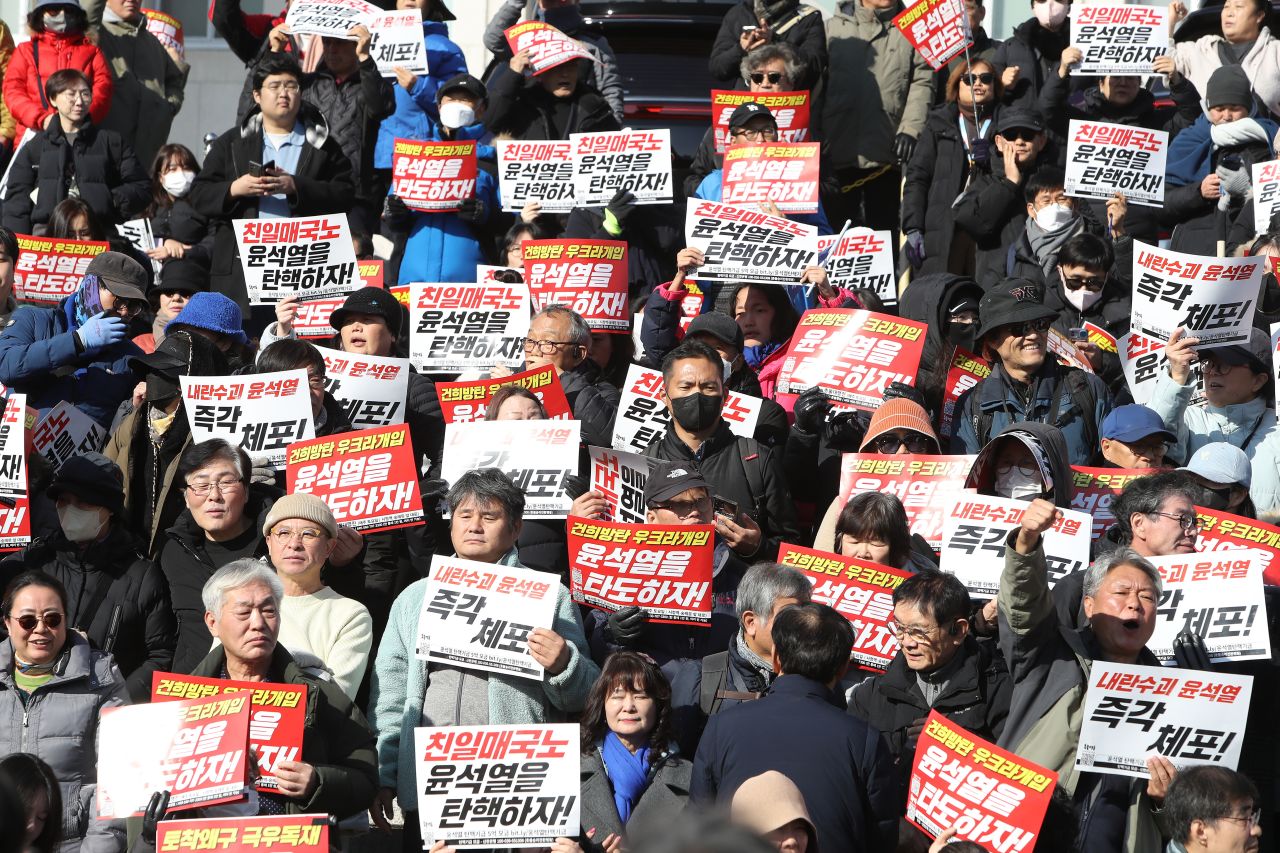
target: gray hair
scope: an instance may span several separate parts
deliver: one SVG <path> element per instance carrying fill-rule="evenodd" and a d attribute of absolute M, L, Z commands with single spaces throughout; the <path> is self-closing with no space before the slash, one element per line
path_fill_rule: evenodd
<path fill-rule="evenodd" d="M 1094 597 L 1106 576 L 1115 569 L 1127 565 L 1141 570 L 1152 580 L 1158 596 L 1162 590 L 1162 579 L 1156 567 L 1141 555 L 1131 548 L 1121 547 L 1095 560 L 1086 571 L 1083 583 L 1083 597 Z"/>
<path fill-rule="evenodd" d="M 253 584 L 268 585 L 278 604 L 285 597 L 282 583 L 273 569 L 259 560 L 251 558 L 243 558 L 231 562 L 216 571 L 204 584 L 201 595 L 205 609 L 216 617 L 220 616 L 225 596 L 229 592 Z"/>
<path fill-rule="evenodd" d="M 507 516 L 508 529 L 514 529 L 515 524 L 522 519 L 525 506 L 525 495 L 503 472 L 495 468 L 485 468 L 466 471 L 448 491 L 447 499 L 451 514 L 455 512 L 469 498 L 482 505 L 495 503 L 501 506 Z"/>
<path fill-rule="evenodd" d="M 774 562 L 760 562 L 750 567 L 739 582 L 736 597 L 736 613 L 740 623 L 746 611 L 752 611 L 766 625 L 772 615 L 775 603 L 780 598 L 794 598 L 806 603 L 811 600 L 812 586 L 807 577 L 795 568 Z"/>
<path fill-rule="evenodd" d="M 543 316 L 555 318 L 567 318 L 570 325 L 568 337 L 573 344 L 587 347 L 591 346 L 591 328 L 582 316 L 563 304 L 550 304 L 534 315 L 533 320 Z"/>
<path fill-rule="evenodd" d="M 780 59 L 784 62 L 785 73 L 789 83 L 794 87 L 803 75 L 803 67 L 794 48 L 785 43 L 773 43 L 759 47 L 744 56 L 740 63 L 740 74 L 743 81 L 749 84 L 751 73 L 764 65 Z"/>

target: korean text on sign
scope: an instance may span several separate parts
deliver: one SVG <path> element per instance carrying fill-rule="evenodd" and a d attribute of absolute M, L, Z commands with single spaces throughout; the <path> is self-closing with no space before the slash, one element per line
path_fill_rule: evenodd
<path fill-rule="evenodd" d="M 628 130 L 570 135 L 573 155 L 575 205 L 580 206 L 605 206 L 619 191 L 629 191 L 635 196 L 637 204 L 668 204 L 674 199 L 670 129 Z"/>
<path fill-rule="evenodd" d="M 947 435 L 951 433 L 956 406 L 960 397 L 971 388 L 991 374 L 991 368 L 987 361 L 962 348 L 956 347 L 944 386 L 943 409 L 941 414 L 939 435 Z"/>
<path fill-rule="evenodd" d="M 288 448 L 287 477 L 289 493 L 310 493 L 322 498 L 332 511 L 337 523 L 365 533 L 423 524 L 424 515 L 418 483 L 418 472 L 407 425 L 399 424 L 294 443 Z"/>
<path fill-rule="evenodd" d="M 663 377 L 661 372 L 633 364 L 629 368 L 615 423 L 612 444 L 615 449 L 642 452 L 651 442 L 665 433 L 671 415 L 662 400 Z M 726 393 L 721 415 L 735 435 L 751 437 L 754 433 L 762 405 L 762 399 L 730 391 Z"/>
<path fill-rule="evenodd" d="M 414 283 L 410 291 L 410 318 L 411 322 L 410 359 L 417 368 L 426 372 L 456 372 L 477 368 L 487 370 L 497 363 L 515 368 L 524 364 L 524 342 L 530 323 L 529 292 L 525 283 L 488 283 L 428 284 Z"/>
<path fill-rule="evenodd" d="M 525 275 L 534 312 L 552 304 L 562 304 L 581 316 L 595 331 L 624 333 L 630 329 L 630 312 L 628 302 L 627 244 L 624 240 L 525 240 L 522 247 Z"/>
<path fill-rule="evenodd" d="M 572 420 L 572 413 L 559 378 L 553 366 L 544 365 L 538 368 L 499 378 L 468 381 L 436 383 L 437 396 L 441 406 L 445 423 L 465 423 L 485 420 L 488 406 L 494 395 L 501 388 L 508 385 L 517 385 L 530 391 L 540 400 L 548 420 Z"/>
<path fill-rule="evenodd" d="M 26 413 L 26 394 L 12 393 L 3 402 L 4 410 L 0 420 L 0 551 L 14 550 L 31 543 L 31 527 L 28 485 L 28 473 L 25 455 Z"/>
<path fill-rule="evenodd" d="M 577 724 L 534 724 L 495 726 L 459 726 L 415 729 L 414 748 L 421 834 L 424 849 L 443 839 L 453 848 L 547 847 L 558 837 L 576 838 L 580 830 L 580 736 Z"/>
<path fill-rule="evenodd" d="M 1280 210 L 1280 161 L 1270 160 L 1253 164 L 1251 170 L 1254 211 L 1254 223 L 1255 233 L 1262 234 L 1269 230 L 1271 218 Z"/>
<path fill-rule="evenodd" d="M 910 782 L 906 818 L 934 838 L 950 827 L 957 827 L 956 841 L 971 841 L 997 853 L 1027 853 L 1033 849 L 1058 778 L 1056 773 L 987 742 L 931 709 L 917 743 Z"/>
<path fill-rule="evenodd" d="M 1167 371 L 1168 362 L 1164 352 L 1165 342 L 1133 330 L 1116 338 L 1117 351 L 1128 388 L 1135 402 L 1142 405 L 1148 404 L 1154 392 L 1156 382 L 1161 374 Z M 1203 405 L 1205 401 L 1203 390 L 1200 362 L 1192 364 L 1192 381 L 1197 387 L 1190 405 Z"/>
<path fill-rule="evenodd" d="M 650 621 L 710 626 L 712 605 L 712 553 L 714 549 L 714 528 L 710 525 L 679 525 L 627 524 L 572 517 L 567 520 L 568 546 L 572 594 L 575 602 L 610 612 L 630 605 L 641 607 Z"/>
<path fill-rule="evenodd" d="M 1200 530 L 1196 545 L 1199 553 L 1210 553 L 1220 550 L 1242 547 L 1253 550 L 1255 560 L 1262 566 L 1264 582 L 1269 585 L 1280 585 L 1280 527 L 1260 521 L 1221 511 L 1197 507 Z"/>
<path fill-rule="evenodd" d="M 457 211 L 463 201 L 476 197 L 478 167 L 475 141 L 431 142 L 395 139 L 392 160 L 393 191 L 410 209 L 426 212 Z"/>
<path fill-rule="evenodd" d="M 185 409 L 194 443 L 220 437 L 243 447 L 252 456 L 266 456 L 274 463 L 283 463 L 288 444 L 315 437 L 307 370 L 298 369 L 273 373 L 222 377 L 180 377 Z"/>
<path fill-rule="evenodd" d="M 882 672 L 898 652 L 898 642 L 888 625 L 893 619 L 893 592 L 911 573 L 895 568 L 784 543 L 780 548 L 778 562 L 798 569 L 808 578 L 813 587 L 812 597 L 814 601 L 829 605 L 846 617 L 854 628 L 855 637 L 851 658 L 861 667 Z"/>
<path fill-rule="evenodd" d="M 429 73 L 422 26 L 421 9 L 411 8 L 402 10 L 382 12 L 373 16 L 368 25 L 371 34 L 370 53 L 383 77 L 395 79 L 396 75 L 395 68 L 399 65 L 417 76 Z"/>
<path fill-rule="evenodd" d="M 573 502 L 566 490 L 566 477 L 577 472 L 581 426 L 579 421 L 505 420 L 446 424 L 441 477 L 453 484 L 466 471 L 484 468 L 496 468 L 508 476 L 526 495 L 525 517 L 564 518 Z"/>
<path fill-rule="evenodd" d="M 1177 328 L 1183 327 L 1204 346 L 1247 343 L 1260 287 L 1264 258 L 1217 258 L 1196 256 L 1135 243 L 1133 255 L 1132 329 L 1166 342 Z"/>
<path fill-rule="evenodd" d="M 591 489 L 604 495 L 611 520 L 624 523 L 637 524 L 645 523 L 647 513 L 643 495 L 650 469 L 650 458 L 639 454 L 591 445 L 589 451 L 591 470 L 590 477 Z"/>
<path fill-rule="evenodd" d="M 326 389 L 342 407 L 354 429 L 364 429 L 404 423 L 410 368 L 408 359 L 358 354 L 324 348 Z"/>
<path fill-rule="evenodd" d="M 157 825 L 155 850 L 159 853 L 205 853 L 212 850 L 235 851 L 279 851 L 287 849 L 293 853 L 326 853 L 329 849 L 329 816 L 325 814 L 299 814 L 293 815 L 209 818 L 190 820 L 164 820 Z"/>
<path fill-rule="evenodd" d="M 560 587 L 557 575 L 532 570 L 434 555 L 423 597 L 417 631 L 416 656 L 421 660 L 452 664 L 459 667 L 540 680 L 545 670 L 528 652 L 528 637 L 534 629 L 551 629 Z"/>
<path fill-rule="evenodd" d="M 330 323 L 332 313 L 341 308 L 345 301 L 345 296 L 310 300 L 300 303 L 293 324 L 294 334 L 299 338 L 332 338 L 336 331 Z M 384 262 L 380 259 L 359 260 L 357 264 L 358 287 L 369 287 L 384 288 L 383 273 Z"/>
<path fill-rule="evenodd" d="M 993 598 L 997 593 L 1005 561 L 1006 541 L 1011 531 L 1019 526 L 1028 503 L 1024 501 L 965 493 L 948 495 L 944 508 L 941 570 L 957 576 L 974 597 Z M 1085 569 L 1089 563 L 1092 522 L 1087 514 L 1071 510 L 1061 510 L 1062 516 L 1042 538 L 1050 586 L 1054 585 L 1067 575 Z"/>
<path fill-rule="evenodd" d="M 152 674 L 151 701 L 157 703 L 196 699 L 233 694 L 250 696 L 248 741 L 254 752 L 260 773 L 256 783 L 257 790 L 276 791 L 280 785 L 273 772 L 278 761 L 300 761 L 307 706 L 307 685 L 238 681 L 161 672 Z"/>
<path fill-rule="evenodd" d="M 343 296 L 359 287 L 356 273 L 357 261 L 346 214 L 338 214 L 305 218 L 233 220 L 238 249 L 251 305 L 270 305 L 291 297 L 315 299 Z"/>
<path fill-rule="evenodd" d="M 894 495 L 901 501 L 906 511 L 912 533 L 921 536 L 935 550 L 941 549 L 942 539 L 942 520 L 947 496 L 962 490 L 976 455 L 939 456 L 917 455 L 885 455 L 868 454 L 842 454 L 839 490 L 841 506 L 853 495 L 865 492 L 882 492 Z"/>
<path fill-rule="evenodd" d="M 817 213 L 819 208 L 819 143 L 744 143 L 730 145 L 724 154 L 722 199 L 726 203 L 749 207 L 771 200 L 782 211 L 788 213 Z"/>
<path fill-rule="evenodd" d="M 154 791 L 170 791 L 169 811 L 174 811 L 243 799 L 246 793 L 250 705 L 250 694 L 240 693 L 203 698 L 129 706 L 105 710 L 99 722 L 97 816 L 104 819 L 141 815 Z"/>
<path fill-rule="evenodd" d="M 1153 62 L 1169 49 L 1168 11 L 1165 7 L 1119 5 L 1085 4 L 1070 8 L 1071 17 L 1070 28 L 1072 45 L 1080 49 L 1083 56 L 1078 68 L 1073 69 L 1072 74 L 1083 76 L 1130 75 L 1143 76 L 1153 74 Z"/>
<path fill-rule="evenodd" d="M 883 390 L 894 381 L 914 384 L 924 346 L 926 324 L 858 309 L 815 309 L 804 312 L 792 338 L 779 375 L 779 391 L 798 394 L 812 387 L 824 388 L 832 400 L 847 407 L 873 411 L 883 403 Z"/>
<path fill-rule="evenodd" d="M 894 17 L 892 23 L 933 69 L 938 70 L 973 43 L 972 35 L 968 30 L 964 3 L 959 0 L 919 0 Z"/>
<path fill-rule="evenodd" d="M 14 294 L 20 300 L 51 305 L 76 291 L 92 258 L 110 248 L 106 241 L 80 241 L 29 236 L 17 234 L 19 254 L 14 267 Z"/>
<path fill-rule="evenodd" d="M 1091 537 L 1097 540 L 1115 520 L 1111 507 L 1114 500 L 1132 480 L 1151 475 L 1151 470 L 1072 466 L 1073 487 L 1071 509 L 1091 515 L 1093 521 Z"/>
<path fill-rule="evenodd" d="M 382 11 L 378 6 L 360 0 L 297 0 L 289 5 L 285 23 L 293 35 L 311 34 L 349 40 L 348 32 L 355 26 L 366 25 L 372 17 Z"/>
<path fill-rule="evenodd" d="M 1173 663 L 1174 638 L 1184 629 L 1200 635 L 1213 662 L 1269 660 L 1271 656 L 1270 636 L 1264 599 L 1262 566 L 1251 549 L 1235 548 L 1204 553 L 1149 558 L 1160 572 L 1163 581 L 1154 633 L 1146 645 L 1164 664 Z"/>
<path fill-rule="evenodd" d="M 853 227 L 842 235 L 816 236 L 819 257 L 828 252 L 824 264 L 833 287 L 852 289 L 864 288 L 873 291 L 888 307 L 898 303 L 897 286 L 890 232 Z"/>
<path fill-rule="evenodd" d="M 1065 190 L 1069 196 L 1094 199 L 1107 199 L 1121 192 L 1130 203 L 1160 207 L 1164 199 L 1165 164 L 1168 146 L 1168 133 L 1161 131 L 1123 125 L 1072 119 L 1068 136 Z"/>
<path fill-rule="evenodd" d="M 716 153 L 723 154 L 729 143 L 729 120 L 735 109 L 745 103 L 757 103 L 769 110 L 778 126 L 779 141 L 785 143 L 807 142 L 810 134 L 810 93 L 806 91 L 768 92 L 748 92 L 736 90 L 711 90 L 712 121 Z"/>
<path fill-rule="evenodd" d="M 575 207 L 573 146 L 569 140 L 538 141 L 496 140 L 499 185 L 504 211 L 518 213 L 530 202 L 540 203 L 542 213 L 567 213 Z"/>
<path fill-rule="evenodd" d="M 703 252 L 705 262 L 697 271 L 697 280 L 729 282 L 748 281 L 767 283 L 797 284 L 805 268 L 816 262 L 817 250 L 812 240 L 802 239 L 816 236 L 816 228 L 781 217 L 774 217 L 751 208 L 700 200 L 691 200 L 686 212 L 686 244 Z"/>
<path fill-rule="evenodd" d="M 1148 779 L 1147 757 L 1160 754 L 1180 769 L 1201 764 L 1218 764 L 1235 770 L 1238 764 L 1252 688 L 1252 676 L 1113 663 L 1094 660 L 1084 701 L 1084 720 L 1079 737 L 1075 766 L 1083 770 Z"/>
<path fill-rule="evenodd" d="M 534 76 L 566 62 L 582 59 L 593 59 L 592 55 L 579 43 L 554 27 L 542 21 L 530 20 L 510 27 L 503 32 L 513 54 L 529 51 L 530 69 Z"/>
<path fill-rule="evenodd" d="M 37 422 L 33 438 L 34 449 L 44 457 L 56 472 L 70 457 L 89 452 L 101 451 L 108 437 L 107 431 L 96 421 L 72 404 L 64 400 L 60 402 Z"/>

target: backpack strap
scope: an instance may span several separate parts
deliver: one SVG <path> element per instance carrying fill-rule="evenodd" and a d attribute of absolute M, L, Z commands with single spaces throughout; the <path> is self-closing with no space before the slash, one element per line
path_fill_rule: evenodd
<path fill-rule="evenodd" d="M 762 447 L 753 437 L 736 436 L 737 446 L 756 515 L 755 521 L 760 524 L 765 515 L 764 510 L 765 488 L 762 457 L 761 459 Z"/>
<path fill-rule="evenodd" d="M 728 665 L 728 651 L 705 656 L 701 662 L 701 676 L 699 700 L 699 704 L 703 714 L 709 717 L 717 711 L 723 698 L 732 698 L 721 696 L 723 685 L 727 679 Z"/>
<path fill-rule="evenodd" d="M 820 11 L 818 8 L 806 5 L 800 5 L 789 19 L 773 31 L 775 36 L 782 36 L 802 20 L 807 17 Z"/>
<path fill-rule="evenodd" d="M 1081 410 L 1084 446 L 1092 448 L 1098 446 L 1098 425 L 1095 420 L 1095 412 L 1097 401 L 1095 392 L 1084 371 L 1077 368 L 1070 368 L 1065 377 L 1069 394 L 1076 407 Z"/>

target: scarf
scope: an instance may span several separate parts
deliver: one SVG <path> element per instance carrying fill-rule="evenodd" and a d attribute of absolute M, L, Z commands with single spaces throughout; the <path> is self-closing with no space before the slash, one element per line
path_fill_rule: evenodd
<path fill-rule="evenodd" d="M 1194 124 L 1177 134 L 1168 150 L 1166 166 L 1167 186 L 1176 187 L 1198 183 L 1208 175 L 1213 165 L 1213 152 L 1218 149 L 1255 145 L 1264 145 L 1272 152 L 1271 142 L 1280 128 L 1268 119 L 1248 118 L 1220 125 L 1211 125 L 1206 116 L 1200 116 Z"/>
<path fill-rule="evenodd" d="M 799 4 L 798 0 L 754 0 L 753 6 L 756 17 L 762 26 L 773 28 L 787 16 L 795 12 Z"/>
<path fill-rule="evenodd" d="M 84 325 L 89 319 L 102 313 L 104 309 L 101 302 L 99 289 L 101 285 L 99 277 L 95 274 L 85 274 L 76 292 L 67 304 L 68 318 L 74 328 L 78 329 Z"/>
<path fill-rule="evenodd" d="M 767 343 L 744 347 L 743 356 L 749 367 L 758 371 L 761 365 L 775 352 L 783 346 L 776 342 L 765 342 Z"/>
<path fill-rule="evenodd" d="M 633 753 L 624 745 L 614 732 L 608 731 L 600 745 L 601 758 L 613 789 L 615 805 L 621 821 L 625 825 L 648 783 L 650 747 L 644 747 Z"/>
<path fill-rule="evenodd" d="M 1060 249 L 1067 241 L 1085 230 L 1085 224 L 1082 217 L 1077 216 L 1074 222 L 1053 232 L 1047 232 L 1037 224 L 1034 218 L 1028 217 L 1026 224 L 1027 237 L 1035 259 L 1040 265 L 1046 280 L 1052 281 Z"/>
<path fill-rule="evenodd" d="M 57 660 L 47 664 L 42 664 L 28 663 L 23 661 L 15 654 L 13 658 L 15 670 L 24 675 L 34 677 L 50 675 L 52 674 L 57 664 Z"/>
<path fill-rule="evenodd" d="M 771 662 L 765 660 L 750 649 L 745 640 L 745 633 L 740 628 L 735 640 L 737 654 L 754 669 L 758 671 L 766 685 L 771 683 L 775 675 Z"/>

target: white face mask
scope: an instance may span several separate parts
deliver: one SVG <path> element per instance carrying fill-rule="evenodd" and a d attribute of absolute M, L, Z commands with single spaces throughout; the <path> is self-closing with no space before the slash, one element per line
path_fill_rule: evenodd
<path fill-rule="evenodd" d="M 94 541 L 99 535 L 106 523 L 108 513 L 104 508 L 86 509 L 81 509 L 69 504 L 57 509 L 60 525 L 66 538 L 75 544 L 82 544 Z"/>
<path fill-rule="evenodd" d="M 164 189 L 172 196 L 180 198 L 186 195 L 196 178 L 196 173 L 184 170 L 182 171 L 172 171 L 163 175 L 161 182 Z"/>
<path fill-rule="evenodd" d="M 1076 290 L 1071 290 L 1064 287 L 1065 297 L 1068 302 L 1075 307 L 1078 311 L 1083 312 L 1099 301 L 1102 295 L 1101 291 L 1095 292 L 1082 287 Z"/>
<path fill-rule="evenodd" d="M 1038 226 L 1045 231 L 1051 233 L 1059 230 L 1071 222 L 1075 216 L 1074 210 L 1070 207 L 1060 204 L 1050 204 L 1036 211 L 1034 219 Z"/>
<path fill-rule="evenodd" d="M 733 363 L 722 358 L 723 372 L 723 381 L 727 383 L 734 370 Z"/>
<path fill-rule="evenodd" d="M 1030 500 L 1040 496 L 1044 491 L 1044 485 L 1038 473 L 1028 473 L 1018 467 L 1014 466 L 1005 471 L 997 470 L 993 488 L 998 496 L 1016 500 Z"/>
<path fill-rule="evenodd" d="M 62 11 L 54 13 L 45 13 L 43 20 L 44 26 L 47 31 L 57 33 L 61 33 L 65 32 L 67 25 L 66 13 Z"/>
<path fill-rule="evenodd" d="M 474 109 L 463 102 L 451 101 L 440 106 L 439 110 L 441 123 L 447 128 L 456 130 L 474 123 L 476 116 Z"/>
<path fill-rule="evenodd" d="M 1067 5 L 1056 0 L 1043 0 L 1043 2 L 1034 2 L 1033 7 L 1033 14 L 1042 27 L 1055 28 L 1063 23 L 1067 15 Z"/>

